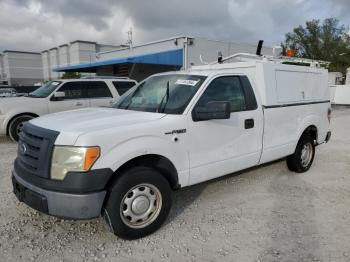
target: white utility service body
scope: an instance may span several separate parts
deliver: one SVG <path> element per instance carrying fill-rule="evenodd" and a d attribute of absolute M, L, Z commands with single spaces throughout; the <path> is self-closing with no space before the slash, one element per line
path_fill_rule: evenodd
<path fill-rule="evenodd" d="M 328 74 L 327 70 L 319 68 L 280 64 L 267 61 L 255 61 L 253 62 L 242 62 L 221 64 L 193 67 L 191 74 L 203 73 L 209 76 L 207 82 L 219 76 L 230 75 L 246 75 L 250 81 L 256 97 L 258 106 L 256 110 L 231 113 L 230 126 L 220 125 L 221 120 L 213 120 L 219 123 L 201 122 L 192 124 L 193 131 L 198 131 L 192 139 L 197 140 L 196 144 L 191 143 L 192 147 L 190 151 L 196 154 L 202 154 L 203 160 L 208 162 L 204 166 L 202 160 L 195 164 L 196 159 L 190 157 L 190 174 L 189 184 L 195 184 L 218 176 L 282 158 L 293 153 L 302 134 L 308 126 L 313 126 L 317 128 L 317 144 L 325 142 L 327 134 L 330 130 L 330 124 L 327 118 L 327 113 L 330 107 L 330 97 L 328 85 Z M 254 118 L 255 127 L 250 130 L 245 130 L 242 124 L 247 118 Z M 217 161 L 212 161 L 215 157 Z M 199 152 L 202 147 L 203 151 Z"/>
<path fill-rule="evenodd" d="M 198 87 L 182 112 L 176 114 L 133 110 L 129 108 L 130 103 L 137 103 L 141 99 L 130 100 L 129 104 L 123 108 L 91 108 L 72 111 L 68 114 L 58 113 L 38 118 L 30 121 L 31 129 L 39 128 L 41 132 L 57 132 L 52 148 L 63 146 L 86 148 L 91 147 L 99 147 L 99 155 L 89 171 L 109 170 L 103 188 L 91 195 L 84 191 L 85 202 L 79 194 L 79 201 L 74 193 L 63 190 L 62 196 L 58 196 L 59 192 L 55 187 L 55 204 L 48 203 L 49 208 L 43 211 L 52 215 L 77 218 L 88 218 L 98 216 L 104 210 L 110 210 L 103 205 L 107 200 L 110 184 L 121 172 L 142 164 L 151 167 L 161 161 L 163 165 L 156 168 L 160 173 L 164 172 L 172 188 L 185 187 L 294 154 L 299 150 L 298 145 L 304 135 L 312 138 L 310 148 L 328 141 L 330 137 L 330 103 L 327 70 L 321 68 L 281 64 L 277 62 L 260 60 L 260 61 L 228 63 L 193 67 L 189 70 L 159 74 L 150 77 L 139 84 L 136 89 L 143 84 L 158 78 L 173 77 L 180 88 L 191 88 Z M 212 118 L 204 120 L 197 117 L 195 111 L 198 103 L 203 96 L 208 96 L 207 91 L 213 82 L 218 81 L 236 81 L 243 89 L 243 97 L 233 98 L 230 107 L 232 112 L 224 119 L 215 119 L 216 113 L 212 114 Z M 40 183 L 34 185 L 26 180 L 26 176 L 19 174 L 21 169 L 16 167 L 23 157 L 20 152 L 13 172 L 14 182 L 33 190 L 50 199 L 50 190 L 40 188 Z M 123 237 L 135 238 L 154 231 L 147 231 L 140 233 L 130 236 L 118 232 L 120 226 L 115 226 L 110 212 L 107 219 L 115 232 Z M 232 106 L 243 102 L 242 110 L 232 111 Z M 135 197 L 135 205 L 142 206 L 146 200 Z M 310 154 L 305 170 L 309 169 L 314 156 Z M 310 151 L 301 152 L 301 159 L 307 158 Z M 63 185 L 65 179 L 54 182 Z M 24 137 L 19 146 L 27 142 Z M 130 230 L 138 225 L 130 224 Z M 49 172 L 45 179 L 51 180 Z M 218 108 L 229 103 L 221 103 Z M 172 98 L 172 92 L 166 96 Z M 167 174 L 167 168 L 173 171 Z M 76 177 L 83 176 L 80 172 Z"/>

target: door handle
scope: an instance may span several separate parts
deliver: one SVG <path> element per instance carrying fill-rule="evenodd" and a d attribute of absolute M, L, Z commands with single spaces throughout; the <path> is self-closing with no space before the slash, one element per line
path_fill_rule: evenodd
<path fill-rule="evenodd" d="M 246 119 L 245 122 L 245 129 L 250 129 L 254 127 L 254 119 Z"/>
<path fill-rule="evenodd" d="M 80 102 L 77 102 L 76 105 L 77 106 L 81 106 L 84 105 Z"/>

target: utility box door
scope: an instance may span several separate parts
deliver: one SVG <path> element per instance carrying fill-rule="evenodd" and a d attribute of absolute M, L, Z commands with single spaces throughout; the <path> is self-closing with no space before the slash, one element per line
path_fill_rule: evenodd
<path fill-rule="evenodd" d="M 287 71 L 282 70 L 275 70 L 276 81 L 276 85 L 277 101 L 281 103 L 294 102 L 306 101 L 313 100 L 317 100 L 322 98 L 324 89 L 321 85 L 322 85 L 322 73 L 314 72 Z"/>
<path fill-rule="evenodd" d="M 309 73 L 303 72 L 294 72 L 288 71 L 276 70 L 275 74 L 276 76 L 276 83 L 277 101 L 282 103 L 291 102 L 296 102 L 300 101 L 305 100 L 305 91 L 303 87 L 307 86 L 308 78 Z"/>

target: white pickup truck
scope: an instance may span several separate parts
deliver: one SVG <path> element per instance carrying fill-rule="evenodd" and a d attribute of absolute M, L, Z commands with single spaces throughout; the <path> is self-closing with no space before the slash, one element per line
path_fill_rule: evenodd
<path fill-rule="evenodd" d="M 136 81 L 123 77 L 91 77 L 93 78 L 71 79 L 66 79 L 51 81 L 36 90 L 25 97 L 15 97 L 0 100 L 0 135 L 9 135 L 12 140 L 17 141 L 19 137 L 19 133 L 22 131 L 23 123 L 36 117 L 51 113 L 87 107 L 105 106 L 109 106 L 115 102 L 121 95 L 137 83 Z"/>
<path fill-rule="evenodd" d="M 112 232 L 123 238 L 132 239 L 142 237 L 157 230 L 165 220 L 171 207 L 171 191 L 275 160 L 287 157 L 287 165 L 292 172 L 305 172 L 312 166 L 316 146 L 330 140 L 330 107 L 327 70 L 311 66 L 284 65 L 280 62 L 264 59 L 248 62 L 227 63 L 194 67 L 190 70 L 158 74 L 148 78 L 122 96 L 112 108 L 91 108 L 72 111 L 68 114 L 58 113 L 31 120 L 25 125 L 21 134 L 12 176 L 14 192 L 19 200 L 38 210 L 51 215 L 76 219 L 86 219 L 103 215 Z"/>

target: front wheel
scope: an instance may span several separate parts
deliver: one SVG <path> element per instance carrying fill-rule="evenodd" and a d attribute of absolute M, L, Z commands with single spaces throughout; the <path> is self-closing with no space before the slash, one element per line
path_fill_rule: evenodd
<path fill-rule="evenodd" d="M 152 168 L 144 167 L 135 167 L 128 170 L 121 175 L 114 184 L 111 189 L 105 207 L 105 217 L 110 225 L 115 235 L 127 239 L 135 239 L 143 237 L 156 231 L 163 224 L 169 213 L 171 206 L 171 189 L 167 180 L 158 172 Z"/>
<path fill-rule="evenodd" d="M 315 143 L 313 138 L 308 135 L 303 135 L 300 139 L 297 145 L 295 152 L 291 155 L 287 157 L 287 165 L 289 169 L 290 170 L 298 173 L 302 173 L 308 171 L 310 168 L 313 162 L 315 154 Z"/>
<path fill-rule="evenodd" d="M 19 136 L 22 131 L 24 123 L 34 118 L 34 117 L 27 115 L 22 115 L 13 119 L 10 123 L 8 131 L 9 131 L 9 135 L 12 140 L 17 142 L 19 140 Z"/>

